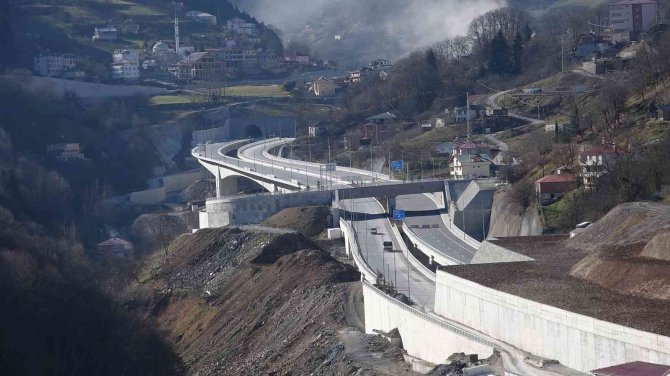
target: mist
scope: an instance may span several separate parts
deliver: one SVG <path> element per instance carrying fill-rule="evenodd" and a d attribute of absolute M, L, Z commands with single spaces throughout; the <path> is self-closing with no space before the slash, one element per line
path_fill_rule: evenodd
<path fill-rule="evenodd" d="M 506 0 L 232 0 L 236 5 L 267 24 L 273 25 L 281 30 L 286 40 L 299 40 L 307 43 L 315 55 L 328 59 L 333 59 L 346 65 L 359 64 L 378 57 L 394 60 L 412 51 L 435 43 L 450 37 L 466 33 L 471 20 L 488 11 L 504 6 Z M 341 35 L 341 40 L 335 40 L 335 35 Z"/>

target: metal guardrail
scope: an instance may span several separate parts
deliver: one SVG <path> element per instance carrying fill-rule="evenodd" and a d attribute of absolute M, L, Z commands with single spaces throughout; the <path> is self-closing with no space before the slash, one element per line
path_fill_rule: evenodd
<path fill-rule="evenodd" d="M 495 343 L 476 334 L 459 327 L 448 322 L 447 321 L 436 316 L 425 313 L 399 301 L 389 296 L 375 286 L 371 283 L 363 280 L 362 283 L 371 289 L 388 302 L 424 320 L 428 321 L 454 333 L 473 341 L 495 349 L 496 347 Z"/>
<path fill-rule="evenodd" d="M 354 239 L 346 239 L 346 236 L 344 240 L 349 242 L 351 253 L 357 266 L 362 272 L 365 277 L 371 279 L 372 281 L 376 281 L 377 275 L 367 263 L 364 258 L 360 252 L 358 237 L 356 232 L 351 225 L 344 220 L 345 219 L 340 219 L 340 226 L 345 234 L 349 234 Z"/>

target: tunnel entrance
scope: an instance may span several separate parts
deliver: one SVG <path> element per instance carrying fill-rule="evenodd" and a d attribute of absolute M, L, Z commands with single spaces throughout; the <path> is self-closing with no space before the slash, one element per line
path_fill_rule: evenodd
<path fill-rule="evenodd" d="M 262 138 L 263 135 L 261 130 L 258 126 L 251 124 L 253 125 L 247 125 L 245 128 L 245 137 L 254 139 L 258 138 Z"/>

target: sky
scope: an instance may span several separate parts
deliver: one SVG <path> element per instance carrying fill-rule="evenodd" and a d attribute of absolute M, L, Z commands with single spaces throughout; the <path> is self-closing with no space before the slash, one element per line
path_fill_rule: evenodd
<path fill-rule="evenodd" d="M 380 53 L 382 58 L 395 59 L 415 50 L 454 36 L 465 34 L 471 20 L 488 11 L 504 6 L 505 0 L 233 0 L 231 1 L 261 21 L 279 28 L 283 33 L 285 39 L 300 39 L 308 41 L 315 51 L 328 54 L 341 54 L 342 50 L 328 44 L 336 43 L 334 35 L 341 35 L 343 40 L 350 37 L 355 39 L 355 43 L 345 44 L 347 49 L 365 47 L 364 55 Z"/>

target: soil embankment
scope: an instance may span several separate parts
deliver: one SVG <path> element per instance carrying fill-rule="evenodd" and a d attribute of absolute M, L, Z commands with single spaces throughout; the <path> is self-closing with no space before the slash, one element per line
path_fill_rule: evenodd
<path fill-rule="evenodd" d="M 597 222 L 590 226 L 582 233 L 567 241 L 568 246 L 590 252 L 587 256 L 572 268 L 571 275 L 624 293 L 656 299 L 670 300 L 670 205 L 661 203 L 637 202 L 619 205 Z"/>
<path fill-rule="evenodd" d="M 384 355 L 389 346 L 377 346 L 375 336 L 368 336 L 353 328 L 363 325 L 361 298 L 358 287 L 360 275 L 354 268 L 337 261 L 310 239 L 295 231 L 257 226 L 202 230 L 178 238 L 171 244 L 167 260 L 160 252 L 155 255 L 155 263 L 147 279 L 136 292 L 129 306 L 142 312 L 162 328 L 180 356 L 189 374 L 208 375 L 322 375 L 353 374 L 372 375 L 411 374 L 401 357 Z M 297 211 L 299 217 L 313 223 L 303 212 Z"/>

